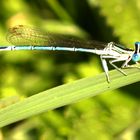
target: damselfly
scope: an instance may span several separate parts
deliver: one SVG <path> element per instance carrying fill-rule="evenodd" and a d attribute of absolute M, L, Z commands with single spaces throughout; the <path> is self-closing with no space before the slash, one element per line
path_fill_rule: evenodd
<path fill-rule="evenodd" d="M 38 29 L 29 27 L 24 25 L 18 25 L 14 27 L 9 29 L 9 31 L 7 35 L 7 39 L 10 43 L 14 45 L 15 46 L 2 46 L 0 47 L 0 51 L 21 50 L 39 50 L 60 51 L 67 51 L 84 52 L 93 53 L 99 55 L 102 63 L 102 65 L 106 75 L 107 81 L 110 82 L 110 78 L 109 78 L 107 62 L 106 60 L 109 59 L 109 63 L 116 69 L 124 75 L 127 75 L 122 69 L 115 65 L 115 62 L 123 61 L 124 62 L 122 66 L 121 67 L 123 68 L 132 67 L 128 65 L 128 61 L 133 60 L 137 64 L 140 59 L 140 42 L 136 42 L 135 45 L 135 49 L 133 50 L 125 47 L 119 44 L 117 44 L 113 42 L 108 43 L 104 43 L 96 41 L 85 41 L 78 39 L 73 38 L 64 36 L 62 35 L 58 35 L 44 32 Z"/>

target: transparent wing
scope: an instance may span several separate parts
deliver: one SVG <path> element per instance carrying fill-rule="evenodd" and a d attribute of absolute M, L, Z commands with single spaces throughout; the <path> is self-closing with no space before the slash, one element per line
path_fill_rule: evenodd
<path fill-rule="evenodd" d="M 40 46 L 53 46 L 68 47 L 85 48 L 93 48 L 102 49 L 106 47 L 107 45 L 107 43 L 103 43 L 95 41 L 86 41 L 78 39 L 68 36 L 60 35 L 51 33 L 47 33 L 43 31 L 36 28 L 32 28 L 28 26 L 22 25 L 17 25 L 16 27 L 10 28 L 7 34 L 7 40 L 14 45 L 19 45 L 23 46 L 23 45 Z"/>

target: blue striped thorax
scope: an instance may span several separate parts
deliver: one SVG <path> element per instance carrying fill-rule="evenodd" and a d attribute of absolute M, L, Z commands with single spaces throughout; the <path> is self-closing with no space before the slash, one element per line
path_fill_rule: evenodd
<path fill-rule="evenodd" d="M 135 62 L 140 61 L 140 42 L 135 42 L 135 51 L 132 57 L 132 60 Z"/>

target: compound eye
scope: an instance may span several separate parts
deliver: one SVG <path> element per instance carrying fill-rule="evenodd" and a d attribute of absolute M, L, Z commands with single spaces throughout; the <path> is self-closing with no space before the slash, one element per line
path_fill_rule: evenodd
<path fill-rule="evenodd" d="M 135 53 L 133 54 L 138 54 L 140 51 L 140 42 L 135 42 Z"/>
<path fill-rule="evenodd" d="M 139 54 L 135 53 L 134 53 L 132 57 L 132 61 L 133 61 L 135 62 L 140 61 L 140 54 L 138 53 Z"/>

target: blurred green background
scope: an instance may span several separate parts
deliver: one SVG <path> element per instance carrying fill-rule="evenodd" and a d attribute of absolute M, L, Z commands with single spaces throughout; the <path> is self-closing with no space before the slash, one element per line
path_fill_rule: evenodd
<path fill-rule="evenodd" d="M 6 45 L 10 44 L 5 39 L 8 28 L 18 24 L 22 24 L 39 27 L 43 30 L 62 34 L 66 34 L 81 38 L 88 39 L 88 38 L 106 42 L 114 41 L 125 45 L 133 49 L 135 41 L 140 41 L 140 1 L 138 0 L 86 0 L 0 0 L 0 45 Z M 140 82 L 114 91 L 110 92 L 67 106 L 51 111 L 42 114 L 7 126 L 1 129 L 0 134 L 0 140 L 79 140 L 83 140 L 87 139 L 92 140 L 140 140 L 140 110 L 139 106 L 140 94 Z M 0 95 L 1 99 L 0 104 L 0 108 L 4 107 L 17 101 L 50 88 L 85 77 L 96 75 L 102 72 L 102 69 L 99 57 L 92 54 L 65 52 L 26 51 L 15 52 L 0 52 Z"/>

